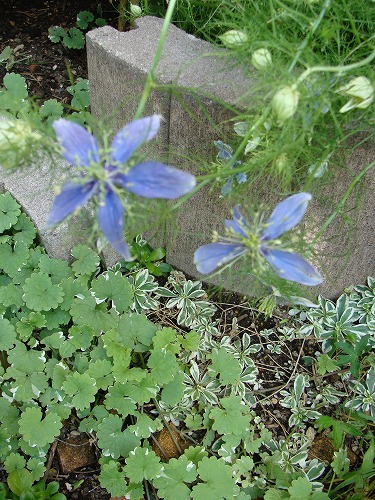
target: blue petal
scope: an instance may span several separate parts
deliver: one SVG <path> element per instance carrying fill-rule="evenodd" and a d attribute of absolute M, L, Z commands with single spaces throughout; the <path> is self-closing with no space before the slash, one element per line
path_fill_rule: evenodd
<path fill-rule="evenodd" d="M 233 210 L 233 218 L 234 220 L 227 219 L 225 222 L 225 228 L 230 229 L 235 233 L 239 234 L 244 237 L 248 237 L 247 236 L 245 229 L 249 226 L 246 220 L 242 215 L 241 213 L 238 205 L 236 205 Z"/>
<path fill-rule="evenodd" d="M 298 254 L 291 252 L 273 249 L 269 249 L 265 246 L 261 246 L 261 252 L 271 266 L 280 277 L 290 281 L 296 282 L 303 285 L 312 286 L 319 285 L 323 280 L 323 278 L 316 269 Z"/>
<path fill-rule="evenodd" d="M 226 263 L 247 252 L 246 247 L 240 244 L 218 243 L 214 243 L 201 246 L 194 252 L 194 262 L 199 272 L 203 274 L 208 274 L 218 267 Z"/>
<path fill-rule="evenodd" d="M 195 177 L 191 174 L 160 163 L 150 161 L 137 164 L 131 168 L 126 176 L 122 176 L 120 181 L 119 175 L 113 177 L 115 183 L 135 194 L 147 198 L 156 198 L 171 199 L 179 197 L 191 191 L 196 184 Z M 126 177 L 126 181 L 124 184 L 124 177 Z"/>
<path fill-rule="evenodd" d="M 98 182 L 94 181 L 90 181 L 83 185 L 72 183 L 68 183 L 64 184 L 60 192 L 54 199 L 52 207 L 47 221 L 47 225 L 50 226 L 57 224 L 81 207 L 98 191 Z"/>
<path fill-rule="evenodd" d="M 107 240 L 117 253 L 118 253 L 127 261 L 133 260 L 130 253 L 129 248 L 124 238 L 124 208 L 118 196 L 111 190 L 107 189 L 104 200 L 99 206 L 97 211 L 98 221 L 102 231 Z"/>
<path fill-rule="evenodd" d="M 150 140 L 156 135 L 160 125 L 160 115 L 154 115 L 152 116 L 139 119 L 132 122 L 127 125 L 116 134 L 113 140 L 111 148 L 112 148 L 111 156 L 112 160 L 119 163 L 123 163 L 127 161 L 140 146 L 141 144 Z"/>
<path fill-rule="evenodd" d="M 278 204 L 273 212 L 267 222 L 267 226 L 262 234 L 262 241 L 274 239 L 292 228 L 301 221 L 304 215 L 311 197 L 309 193 L 302 192 L 291 196 L 287 198 Z"/>
<path fill-rule="evenodd" d="M 88 132 L 81 126 L 73 122 L 61 118 L 53 122 L 53 127 L 57 135 L 58 140 L 62 148 L 62 155 L 71 165 L 88 167 L 92 161 L 98 163 L 100 159 L 98 143 L 95 137 Z"/>

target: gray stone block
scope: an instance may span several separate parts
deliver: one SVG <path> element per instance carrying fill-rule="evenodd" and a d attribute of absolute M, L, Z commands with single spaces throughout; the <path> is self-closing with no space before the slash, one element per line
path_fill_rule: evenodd
<path fill-rule="evenodd" d="M 158 84 L 170 86 L 152 93 L 145 113 L 161 113 L 165 121 L 159 137 L 159 153 L 169 153 L 170 162 L 195 173 L 199 171 L 199 160 L 193 162 L 191 158 L 204 155 L 208 161 L 214 157 L 213 139 L 224 139 L 225 125 L 232 116 L 231 105 L 240 110 L 250 105 L 254 97 L 255 81 L 234 64 L 228 68 L 228 57 L 223 57 L 224 52 L 171 26 L 163 48 L 162 57 L 155 74 Z M 149 72 L 158 42 L 163 20 L 147 17 L 137 20 L 137 29 L 122 34 L 109 27 L 100 28 L 89 33 L 87 37 L 88 62 L 93 112 L 99 117 L 109 119 L 114 131 L 131 120 Z M 357 190 L 349 196 L 345 211 L 356 219 L 356 227 L 350 234 L 349 254 L 340 216 L 334 219 L 318 243 L 316 249 L 321 258 L 316 262 L 325 274 L 326 280 L 316 291 L 332 298 L 350 284 L 363 282 L 368 275 L 375 274 L 373 251 L 375 242 L 374 219 L 374 176 L 371 169 L 362 183 L 360 197 Z M 177 219 L 180 232 L 176 233 L 167 227 L 167 237 L 158 243 L 166 246 L 169 261 L 187 273 L 200 278 L 193 264 L 193 254 L 198 245 L 210 241 L 212 229 L 222 232 L 224 219 L 229 216 L 230 205 L 219 199 L 217 190 L 204 188 L 187 203 Z M 323 188 L 322 198 L 329 202 L 321 205 L 315 199 L 308 210 L 307 221 L 319 228 L 339 202 L 355 176 L 374 158 L 374 145 L 367 143 L 359 146 L 358 136 L 348 143 L 346 169 L 340 169 L 330 185 Z M 230 271 L 215 281 L 242 292 L 250 292 L 246 275 L 240 281 Z M 259 185 L 264 201 L 272 207 L 281 199 L 277 191 Z M 254 191 L 249 190 L 249 200 L 253 199 Z M 314 230 L 308 237 L 314 237 Z M 220 124 L 220 136 L 217 128 Z"/>

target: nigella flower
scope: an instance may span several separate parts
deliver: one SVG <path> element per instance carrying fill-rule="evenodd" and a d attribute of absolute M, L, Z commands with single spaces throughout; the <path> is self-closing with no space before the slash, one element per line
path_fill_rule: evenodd
<path fill-rule="evenodd" d="M 298 254 L 283 248 L 278 237 L 298 224 L 304 215 L 311 197 L 310 193 L 298 193 L 287 198 L 277 205 L 267 222 L 254 228 L 242 216 L 238 206 L 233 209 L 233 220 L 226 220 L 227 237 L 218 242 L 201 246 L 195 251 L 194 260 L 198 271 L 203 274 L 208 274 L 218 267 L 244 255 L 251 254 L 255 260 L 259 257 L 264 258 L 278 275 L 284 279 L 306 285 L 312 286 L 320 284 L 323 279 L 316 269 Z"/>
<path fill-rule="evenodd" d="M 69 182 L 63 185 L 60 193 L 55 197 L 48 221 L 49 226 L 57 224 L 80 208 L 94 196 L 98 197 L 97 215 L 100 228 L 109 243 L 126 260 L 131 260 L 130 252 L 124 237 L 124 207 L 118 195 L 118 191 L 125 190 L 142 197 L 151 198 L 173 199 L 188 193 L 195 185 L 195 177 L 190 174 L 160 163 L 152 161 L 141 162 L 129 168 L 126 164 L 141 145 L 155 137 L 160 125 L 160 116 L 155 115 L 139 119 L 128 124 L 115 135 L 109 153 L 101 152 L 96 138 L 78 124 L 62 119 L 55 121 L 53 125 L 62 149 L 62 156 L 79 170 L 84 171 L 84 176 L 77 182 Z"/>

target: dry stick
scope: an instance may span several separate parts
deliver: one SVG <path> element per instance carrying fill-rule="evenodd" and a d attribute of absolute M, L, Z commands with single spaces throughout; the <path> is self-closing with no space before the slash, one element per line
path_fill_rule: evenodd
<path fill-rule="evenodd" d="M 52 464 L 55 454 L 58 443 L 58 442 L 59 441 L 55 440 L 52 445 L 49 452 L 49 456 L 46 467 L 46 470 L 43 476 L 43 481 L 46 481 L 48 477 L 48 474 L 51 468 Z"/>

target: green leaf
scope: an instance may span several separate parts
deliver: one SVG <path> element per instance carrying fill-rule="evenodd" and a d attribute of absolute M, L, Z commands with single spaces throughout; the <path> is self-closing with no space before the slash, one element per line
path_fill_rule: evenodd
<path fill-rule="evenodd" d="M 158 496 L 163 498 L 166 500 L 190 500 L 190 489 L 185 483 L 189 484 L 194 482 L 197 476 L 196 466 L 191 461 L 190 462 L 184 454 L 177 459 L 174 458 L 170 459 L 168 463 L 164 465 L 162 476 L 153 480 L 153 484 L 158 490 Z"/>
<path fill-rule="evenodd" d="M 7 478 L 7 482 L 10 489 L 13 493 L 19 497 L 23 494 L 30 493 L 33 482 L 32 474 L 28 470 L 24 469 L 18 469 L 11 472 Z"/>
<path fill-rule="evenodd" d="M 11 366 L 8 367 L 4 377 L 6 380 L 13 379 L 11 385 L 14 398 L 18 401 L 30 401 L 35 398 L 39 397 L 40 393 L 44 391 L 48 385 L 48 380 L 46 376 L 43 372 L 45 365 L 45 358 L 44 353 L 31 349 L 27 350 L 25 345 L 17 341 L 15 347 L 8 352 L 8 362 Z"/>
<path fill-rule="evenodd" d="M 47 413 L 43 419 L 41 410 L 37 407 L 28 407 L 22 414 L 19 422 L 20 424 L 20 433 L 28 444 L 33 447 L 35 446 L 41 448 L 48 444 L 52 443 L 54 441 L 55 437 L 59 435 L 62 423 L 57 414 L 53 413 Z"/>
<path fill-rule="evenodd" d="M 92 281 L 92 290 L 97 298 L 101 300 L 108 300 L 112 301 L 113 306 L 119 314 L 123 313 L 129 309 L 132 303 L 134 298 L 131 286 L 127 278 L 120 274 L 116 274 L 112 272 L 106 272 L 105 274 L 101 274 L 99 277 Z"/>
<path fill-rule="evenodd" d="M 63 115 L 64 108 L 61 103 L 60 103 L 55 99 L 47 99 L 44 103 L 39 109 L 39 113 L 42 118 L 46 119 L 47 125 L 52 125 L 52 123 Z"/>
<path fill-rule="evenodd" d="M 91 378 L 88 373 L 83 373 L 83 374 L 75 372 L 67 376 L 65 381 L 63 385 L 63 389 L 68 395 L 72 397 L 72 403 L 74 407 L 80 410 L 87 408 L 89 408 L 91 403 L 95 400 L 95 395 L 97 392 L 98 388 L 97 388 L 95 379 Z"/>
<path fill-rule="evenodd" d="M 0 318 L 0 351 L 7 351 L 14 347 L 16 339 L 16 332 L 14 326 L 5 318 Z"/>
<path fill-rule="evenodd" d="M 290 495 L 286 492 L 278 489 L 272 488 L 268 490 L 267 491 L 264 496 L 264 500 L 279 500 L 290 499 Z"/>
<path fill-rule="evenodd" d="M 164 327 L 157 332 L 153 338 L 153 343 L 154 349 L 165 349 L 175 354 L 179 353 L 180 351 L 179 341 L 177 337 L 177 332 L 172 328 Z"/>
<path fill-rule="evenodd" d="M 347 458 L 347 453 L 346 449 L 341 449 L 339 450 L 334 452 L 334 458 L 332 462 L 331 461 L 331 466 L 336 476 L 340 478 L 344 476 L 348 473 L 349 469 L 350 461 L 348 457 Z"/>
<path fill-rule="evenodd" d="M 130 432 L 134 433 L 135 436 L 146 439 L 150 437 L 150 435 L 163 428 L 163 425 L 160 419 L 156 418 L 157 419 L 152 419 L 144 413 L 140 414 L 137 414 L 137 420 L 136 424 L 128 426 L 127 428 Z"/>
<path fill-rule="evenodd" d="M 66 260 L 63 259 L 51 258 L 47 255 L 42 255 L 39 262 L 39 267 L 41 272 L 46 274 L 50 277 L 53 284 L 60 284 L 62 280 L 67 279 L 72 277 L 73 275 L 72 271 Z"/>
<path fill-rule="evenodd" d="M 311 498 L 311 494 L 313 486 L 307 478 L 300 477 L 292 481 L 291 485 L 288 489 L 290 496 L 290 500 L 308 500 Z"/>
<path fill-rule="evenodd" d="M 72 255 L 76 260 L 72 264 L 72 268 L 76 276 L 85 275 L 92 275 L 96 271 L 98 266 L 100 262 L 100 259 L 96 252 L 84 245 L 76 245 L 71 251 Z"/>
<path fill-rule="evenodd" d="M 155 383 L 152 376 L 149 373 L 145 373 L 144 377 L 138 381 L 127 382 L 123 385 L 126 387 L 127 395 L 135 401 L 140 404 L 148 403 L 152 398 L 156 397 L 158 390 L 158 388 Z"/>
<path fill-rule="evenodd" d="M 31 246 L 33 243 L 37 233 L 36 229 L 30 218 L 23 213 L 21 213 L 16 223 L 13 227 L 13 231 L 16 231 L 13 236 L 13 242 L 23 243 L 27 245 L 27 246 Z"/>
<path fill-rule="evenodd" d="M 126 429 L 122 432 L 123 419 L 116 415 L 111 414 L 106 418 L 104 418 L 102 422 L 98 425 L 97 435 L 99 448 L 101 449 L 104 456 L 116 459 L 120 457 L 127 457 L 132 450 L 140 445 L 140 439 Z"/>
<path fill-rule="evenodd" d="M 156 349 L 152 351 L 147 363 L 148 367 L 151 369 L 151 374 L 156 383 L 161 386 L 168 383 L 172 381 L 174 377 L 178 370 L 178 364 L 176 360 L 175 356 L 172 352 L 163 350 L 156 350 Z"/>
<path fill-rule="evenodd" d="M 219 349 L 214 349 L 210 357 L 211 357 L 212 363 L 210 368 L 214 371 L 219 374 L 220 381 L 224 385 L 231 384 L 235 384 L 239 380 L 242 369 L 240 364 L 238 360 L 230 353 L 223 348 Z"/>
<path fill-rule="evenodd" d="M 81 110 L 83 111 L 90 106 L 90 102 L 89 81 L 86 79 L 78 78 L 77 83 L 71 86 L 67 87 L 67 91 L 73 96 L 71 103 L 72 107 L 73 107 L 77 110 Z"/>
<path fill-rule="evenodd" d="M 326 354 L 322 354 L 318 357 L 317 362 L 318 366 L 318 370 L 317 370 L 320 375 L 324 375 L 327 373 L 333 372 L 337 369 L 337 365 L 333 359 L 331 358 Z"/>
<path fill-rule="evenodd" d="M 80 29 L 76 28 L 70 28 L 63 39 L 63 43 L 67 48 L 74 49 L 83 49 L 85 46 L 85 38 L 83 33 Z"/>
<path fill-rule="evenodd" d="M 238 486 L 236 486 L 232 477 L 232 470 L 230 466 L 225 465 L 224 461 L 215 457 L 204 457 L 198 465 L 198 472 L 200 479 L 205 482 L 200 483 L 193 487 L 192 491 L 191 498 L 197 500 L 217 500 L 220 498 L 234 498 L 239 492 Z"/>
<path fill-rule="evenodd" d="M 10 46 L 6 46 L 2 51 L 0 54 L 0 63 L 4 62 L 10 57 L 12 52 L 11 53 L 11 48 Z"/>
<path fill-rule="evenodd" d="M 198 332 L 194 330 L 191 330 L 183 336 L 181 335 L 178 336 L 178 339 L 185 351 L 192 352 L 194 352 L 198 350 L 200 344 L 201 338 Z"/>
<path fill-rule="evenodd" d="M 8 474 L 14 470 L 23 468 L 26 466 L 26 462 L 25 458 L 18 453 L 12 453 L 5 459 L 4 466 L 5 469 Z"/>
<path fill-rule="evenodd" d="M 87 11 L 80 11 L 77 15 L 77 19 L 76 23 L 79 28 L 83 29 L 87 29 L 89 23 L 93 21 L 94 20 L 94 16 L 91 12 Z"/>
<path fill-rule="evenodd" d="M 10 228 L 17 223 L 19 217 L 21 213 L 20 206 L 12 197 L 8 191 L 4 194 L 0 194 L 0 233 L 1 233 Z"/>
<path fill-rule="evenodd" d="M 136 483 L 141 482 L 145 479 L 150 480 L 156 478 L 160 474 L 162 467 L 160 463 L 160 460 L 152 450 L 139 447 L 132 451 L 126 459 L 126 466 L 124 467 L 124 471 L 129 480 Z"/>
<path fill-rule="evenodd" d="M 129 415 L 136 415 L 136 404 L 134 400 L 130 399 L 127 395 L 126 387 L 122 383 L 117 383 L 110 387 L 109 386 L 108 392 L 105 398 L 105 404 L 106 408 L 110 409 L 114 409 L 118 412 L 125 418 Z"/>
<path fill-rule="evenodd" d="M 232 395 L 231 396 L 223 398 L 219 401 L 222 408 L 216 408 L 212 409 L 209 415 L 214 421 L 212 428 L 222 434 L 233 434 L 238 436 L 243 434 L 249 427 L 249 423 L 250 419 L 248 413 L 249 411 L 247 407 L 241 404 L 241 397 Z"/>
<path fill-rule="evenodd" d="M 25 300 L 27 307 L 36 311 L 47 311 L 51 309 L 57 308 L 59 304 L 63 301 L 64 292 L 58 285 L 54 285 L 50 277 L 44 273 L 41 272 L 37 273 L 33 273 L 30 277 L 25 280 L 23 300 Z"/>
<path fill-rule="evenodd" d="M 13 246 L 7 243 L 0 244 L 0 268 L 2 268 L 5 273 L 14 278 L 18 275 L 20 270 L 25 266 L 29 258 L 29 251 L 28 247 L 25 243 L 21 242 L 16 242 Z"/>
<path fill-rule="evenodd" d="M 92 328 L 94 335 L 99 335 L 104 331 L 108 330 L 116 326 L 117 319 L 117 315 L 111 315 L 107 310 L 105 304 L 97 304 L 95 298 L 90 295 L 79 296 L 74 299 L 70 311 L 75 324 L 78 326 L 88 326 Z"/>
<path fill-rule="evenodd" d="M 22 100 L 27 99 L 28 95 L 26 79 L 20 75 L 16 73 L 10 73 L 5 75 L 3 79 L 3 84 L 5 88 L 10 92 L 10 96 L 18 100 Z"/>
<path fill-rule="evenodd" d="M 124 473 L 119 471 L 117 462 L 111 460 L 109 463 L 105 464 L 101 467 L 101 471 L 99 477 L 100 484 L 104 488 L 110 493 L 112 497 L 124 497 L 127 491 L 127 487 L 125 479 Z"/>
<path fill-rule="evenodd" d="M 105 390 L 109 387 L 108 386 L 112 384 L 113 380 L 112 369 L 112 363 L 108 360 L 98 360 L 93 363 L 90 363 L 89 367 L 87 372 L 91 378 L 95 379 L 97 388 Z"/>
<path fill-rule="evenodd" d="M 185 387 L 183 383 L 184 379 L 184 374 L 182 370 L 179 370 L 174 376 L 173 380 L 166 384 L 164 384 L 161 395 L 161 400 L 168 406 L 172 407 L 181 401 L 183 397 Z"/>
<path fill-rule="evenodd" d="M 59 43 L 63 40 L 66 35 L 66 33 L 65 29 L 59 26 L 53 26 L 55 27 L 50 27 L 48 30 L 48 37 L 52 43 Z"/>

